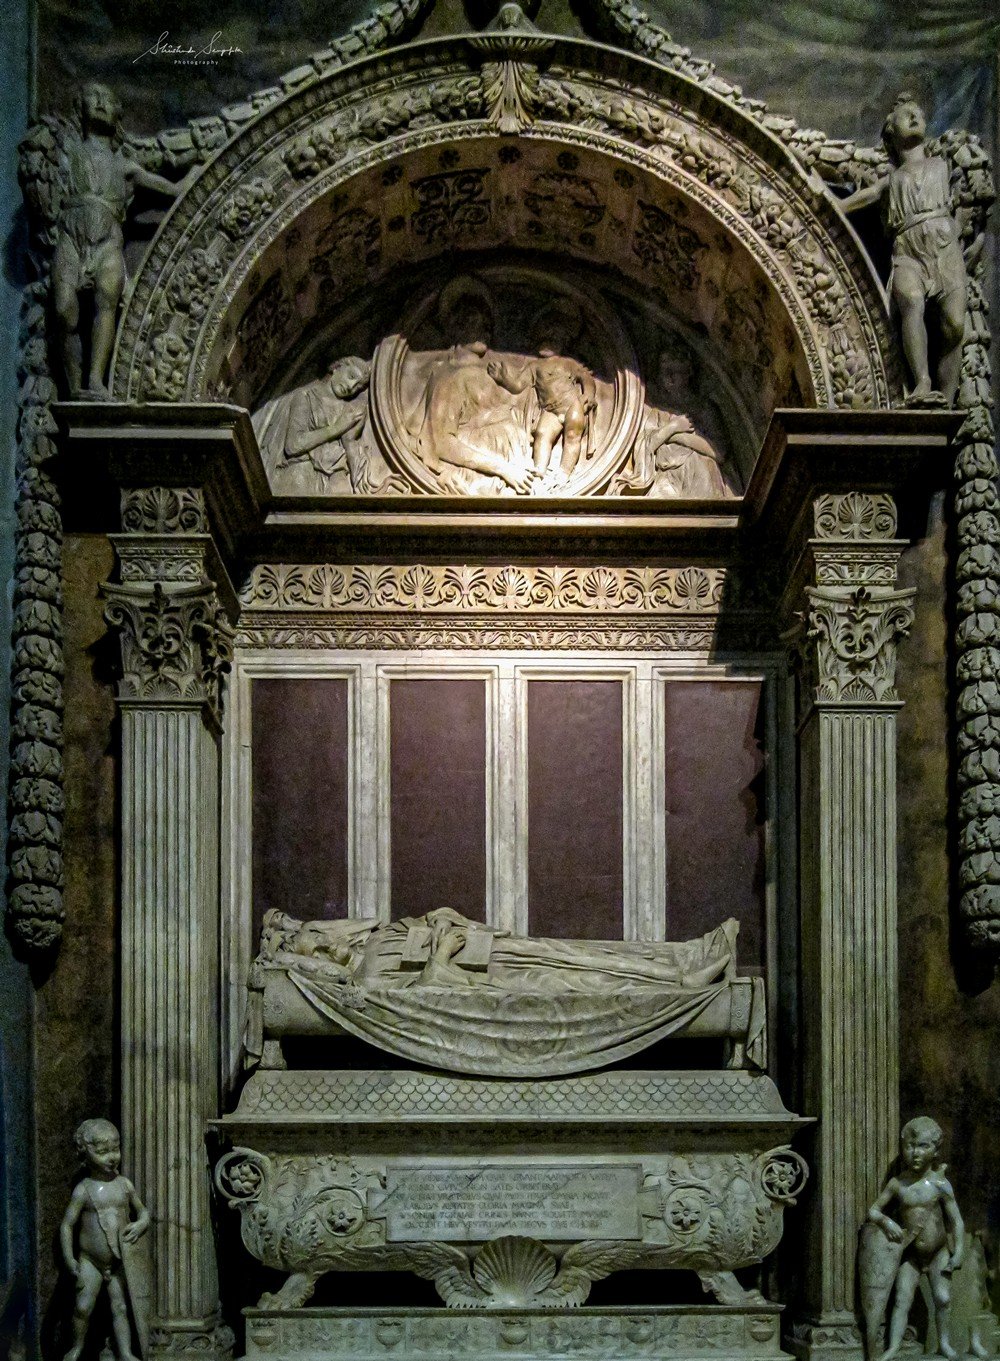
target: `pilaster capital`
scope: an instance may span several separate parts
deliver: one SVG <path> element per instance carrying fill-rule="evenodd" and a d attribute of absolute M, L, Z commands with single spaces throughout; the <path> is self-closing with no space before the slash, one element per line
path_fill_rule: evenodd
<path fill-rule="evenodd" d="M 906 542 L 897 539 L 896 501 L 888 492 L 854 490 L 844 493 L 822 492 L 811 501 L 812 531 L 797 579 L 792 584 L 786 604 L 797 623 L 789 635 L 801 660 L 810 703 L 872 706 L 899 703 L 896 687 L 896 644 L 912 626 L 914 591 L 896 589 L 898 563 Z"/>
<path fill-rule="evenodd" d="M 849 585 L 806 589 L 809 606 L 805 619 L 805 646 L 815 701 L 868 705 L 899 703 L 896 688 L 896 643 L 912 626 L 914 590 L 900 591 Z"/>
<path fill-rule="evenodd" d="M 231 663 L 233 629 L 220 602 L 215 586 L 207 577 L 196 583 L 129 582 L 105 584 L 105 621 L 119 633 L 122 668 L 118 691 L 119 701 L 138 701 L 152 707 L 180 702 L 204 705 L 218 718 L 221 708 L 221 680 Z"/>
<path fill-rule="evenodd" d="M 123 488 L 121 495 L 122 533 L 112 536 L 118 559 L 120 581 L 104 584 L 105 621 L 120 634 L 121 672 L 118 699 L 153 706 L 182 703 L 206 707 L 218 719 L 220 713 L 222 676 L 230 667 L 232 652 L 232 592 L 212 540 L 203 492 L 200 488 L 155 485 Z"/>

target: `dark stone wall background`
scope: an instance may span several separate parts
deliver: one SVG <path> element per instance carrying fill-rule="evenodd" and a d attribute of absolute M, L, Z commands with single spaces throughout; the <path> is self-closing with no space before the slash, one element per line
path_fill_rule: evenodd
<path fill-rule="evenodd" d="M 31 1346 L 36 1332 L 33 1109 L 33 989 L 26 965 L 14 957 L 6 937 L 0 936 L 0 1361 L 13 1350 Z M 18 381 L 17 372 L 18 321 L 25 270 L 19 189 L 16 180 L 17 144 L 27 127 L 29 111 L 30 32 L 26 13 L 15 8 L 0 26 L 0 235 L 3 241 L 3 266 L 0 278 L 0 578 L 4 583 L 0 611 L 0 790 L 7 790 L 9 729 L 7 697 L 9 693 L 11 602 L 14 531 L 13 498 Z M 6 819 L 0 833 L 0 847 L 5 839 Z"/>
<path fill-rule="evenodd" d="M 32 1221 L 28 1185 L 33 1165 L 30 1101 L 38 1134 L 38 1241 L 43 1305 L 52 1306 L 56 1275 L 54 1237 L 73 1174 L 72 1130 L 83 1116 L 113 1110 L 116 1105 L 113 704 L 100 675 L 101 610 L 95 591 L 113 565 L 106 542 L 69 539 L 65 557 L 67 621 L 67 928 L 58 964 L 32 1001 L 24 971 L 0 948 L 0 984 L 4 995 L 0 1081 L 3 1085 L 3 1202 L 0 1208 L 0 1290 L 13 1269 L 31 1270 Z M 933 1113 L 948 1128 L 953 1176 L 971 1227 L 989 1226 L 1000 1239 L 1000 1044 L 1000 985 L 974 996 L 959 991 L 949 957 L 943 527 L 939 517 L 926 541 L 906 555 L 903 575 L 920 590 L 917 621 L 901 652 L 900 791 L 900 955 L 902 1006 L 902 1108 Z M 806 125 L 872 143 L 899 88 L 913 88 L 929 103 L 933 128 L 970 126 L 997 150 L 998 21 L 993 0 L 940 0 L 932 6 L 886 0 L 859 0 L 848 9 L 836 0 L 813 0 L 763 9 L 749 0 L 653 0 L 646 8 L 694 51 L 715 59 L 722 73 Z M 131 0 L 37 0 L 37 110 L 68 110 L 74 88 L 87 78 L 104 78 L 121 93 L 129 128 L 148 133 L 206 113 L 267 84 L 363 16 L 361 0 L 277 0 L 263 7 L 243 0 L 217 0 L 208 26 L 203 5 L 179 0 L 159 11 Z M 10 224 L 13 150 L 30 71 L 23 59 L 26 15 L 18 5 L 4 23 L 10 71 L 3 84 L 5 124 L 3 216 L 13 246 L 0 296 L 6 325 L 0 329 L 0 379 L 9 398 L 0 408 L 0 565 L 10 573 L 13 341 L 19 271 L 16 224 Z M 165 56 L 141 56 L 165 30 L 177 42 L 237 46 L 243 51 L 210 64 L 178 65 Z M 535 18 L 542 28 L 582 34 L 582 16 L 565 0 L 543 0 Z M 469 26 L 460 0 L 440 0 L 422 29 L 427 36 Z M 0 710 L 0 762 L 5 759 L 5 704 Z M 34 1098 L 30 1086 L 32 1042 L 36 1049 Z M 8 587 L 0 636 L 7 637 Z"/>

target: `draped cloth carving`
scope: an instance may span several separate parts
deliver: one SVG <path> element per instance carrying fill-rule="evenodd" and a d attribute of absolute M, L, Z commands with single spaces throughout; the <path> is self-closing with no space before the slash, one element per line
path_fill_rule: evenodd
<path fill-rule="evenodd" d="M 555 940 L 494 932 L 445 908 L 421 918 L 406 918 L 384 925 L 371 921 L 299 922 L 279 912 L 266 913 L 262 947 L 251 974 L 247 1037 L 248 1055 L 260 1056 L 265 1025 L 271 1035 L 296 1033 L 296 994 L 308 1004 L 318 1021 L 309 1031 L 345 1032 L 409 1061 L 468 1074 L 541 1077 L 584 1071 L 625 1059 L 660 1040 L 681 1033 L 731 1038 L 740 1045 L 741 1057 L 758 1067 L 765 1063 L 764 999 L 762 982 L 735 976 L 736 920 L 729 920 L 697 940 L 680 943 L 643 943 Z"/>

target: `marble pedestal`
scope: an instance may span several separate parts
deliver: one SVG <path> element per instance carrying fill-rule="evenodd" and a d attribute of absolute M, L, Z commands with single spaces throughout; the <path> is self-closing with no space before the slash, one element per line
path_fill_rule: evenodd
<path fill-rule="evenodd" d="M 315 1308 L 270 1312 L 247 1310 L 246 1361 L 363 1361 L 388 1356 L 424 1361 L 502 1361 L 566 1361 L 591 1356 L 606 1361 L 692 1361 L 709 1356 L 718 1361 L 752 1361 L 784 1357 L 780 1347 L 779 1306 L 762 1304 L 751 1308 L 712 1305 L 611 1308 L 496 1310 L 480 1313 L 448 1309 L 379 1309 Z"/>

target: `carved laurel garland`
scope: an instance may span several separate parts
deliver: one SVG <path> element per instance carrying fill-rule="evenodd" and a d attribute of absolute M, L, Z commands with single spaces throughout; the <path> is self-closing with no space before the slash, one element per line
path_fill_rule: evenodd
<path fill-rule="evenodd" d="M 8 804 L 8 867 L 11 883 L 7 909 L 11 930 L 18 941 L 30 950 L 45 951 L 58 941 L 64 917 L 62 844 L 63 828 L 63 680 L 61 564 L 62 530 L 59 494 L 49 470 L 55 451 L 51 406 L 57 391 L 48 371 L 45 337 L 46 282 L 42 280 L 27 287 L 22 317 L 21 392 L 17 433 L 16 514 L 11 677 L 12 715 Z"/>
<path fill-rule="evenodd" d="M 954 502 L 956 550 L 952 583 L 956 619 L 955 706 L 957 745 L 959 917 L 968 944 L 991 961 L 1000 956 L 1000 776 L 1000 500 L 996 483 L 1000 476 L 991 408 L 988 307 L 984 296 L 981 264 L 972 280 L 959 402 L 967 413 L 957 439 Z M 981 228 L 993 194 L 989 167 L 979 153 L 979 181 L 969 233 Z"/>

